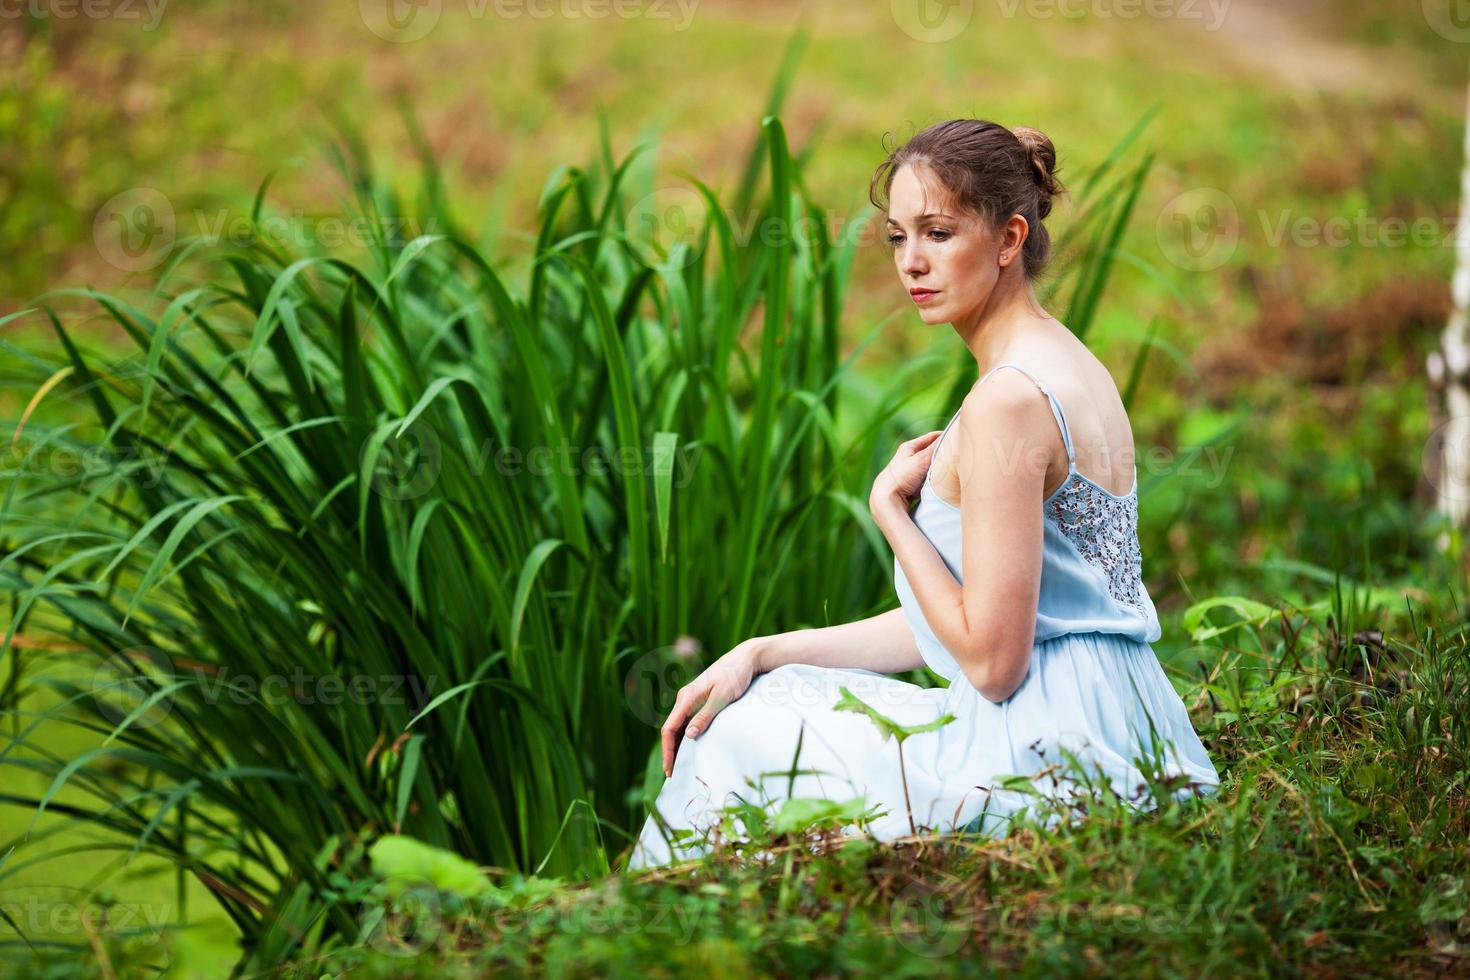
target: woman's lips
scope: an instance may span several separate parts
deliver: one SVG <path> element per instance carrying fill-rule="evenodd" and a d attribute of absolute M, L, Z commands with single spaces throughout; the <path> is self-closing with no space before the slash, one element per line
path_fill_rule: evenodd
<path fill-rule="evenodd" d="M 928 290 L 911 290 L 911 296 L 916 303 L 921 303 L 926 301 L 936 295 L 938 291 Z"/>

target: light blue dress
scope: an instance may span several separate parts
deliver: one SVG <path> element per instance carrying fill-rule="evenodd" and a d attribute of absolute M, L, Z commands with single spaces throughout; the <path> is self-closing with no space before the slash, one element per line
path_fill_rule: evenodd
<path fill-rule="evenodd" d="M 1053 817 L 1079 796 L 1095 795 L 1103 785 L 1134 805 L 1149 809 L 1144 770 L 1176 780 L 1177 796 L 1212 792 L 1218 785 L 1217 772 L 1150 645 L 1162 635 L 1158 615 L 1141 578 L 1136 465 L 1132 491 L 1117 497 L 1079 472 L 1061 403 L 1033 373 L 1005 362 L 984 375 L 1008 366 L 1026 373 L 1049 400 L 1068 454 L 1069 476 L 1041 505 L 1045 513 L 1042 567 L 1034 643 L 1027 676 L 1012 696 L 997 705 L 974 689 L 926 620 L 897 559 L 894 563 L 895 589 L 926 665 L 949 682 L 945 688 L 923 688 L 871 670 L 789 664 L 758 676 L 744 695 L 718 713 L 703 735 L 681 739 L 672 775 L 665 782 L 633 849 L 630 870 L 692 857 L 706 850 L 721 807 L 741 799 L 775 806 L 788 796 L 846 800 L 861 794 L 872 807 L 866 829 L 881 841 L 919 832 L 964 830 L 1003 835 L 1014 815 L 1043 798 Z M 913 518 L 958 581 L 962 580 L 961 513 L 935 492 L 926 476 Z M 925 724 L 949 713 L 956 719 L 936 730 L 909 736 L 900 749 L 863 714 L 832 710 L 843 686 L 882 714 L 905 726 Z M 672 847 L 662 823 L 697 835 Z M 1005 776 L 1024 776 L 1034 793 L 1000 785 Z M 797 776 L 790 776 L 799 736 L 801 742 Z"/>

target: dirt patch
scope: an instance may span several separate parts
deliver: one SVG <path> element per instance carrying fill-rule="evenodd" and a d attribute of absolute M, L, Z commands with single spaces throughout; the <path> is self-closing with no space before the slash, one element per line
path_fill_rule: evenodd
<path fill-rule="evenodd" d="M 1385 99 L 1400 99 L 1417 94 L 1422 75 L 1414 66 L 1398 64 L 1387 52 L 1371 50 L 1336 34 L 1338 15 L 1331 0 L 1224 0 L 1229 4 L 1214 25 L 1206 18 L 1180 21 L 1181 26 L 1204 39 L 1213 39 L 1222 55 L 1245 74 L 1273 76 L 1295 91 L 1365 92 Z"/>
<path fill-rule="evenodd" d="M 1194 358 L 1206 396 L 1216 405 L 1228 405 L 1244 379 L 1274 375 L 1310 389 L 1313 395 L 1334 411 L 1351 412 L 1357 408 L 1364 381 L 1409 380 L 1423 373 L 1423 356 L 1450 312 L 1449 284 L 1434 278 L 1391 277 L 1364 294 L 1333 305 L 1314 305 L 1303 297 L 1300 274 L 1290 265 L 1270 275 L 1250 266 L 1242 270 L 1242 286 L 1259 297 L 1261 313 L 1257 322 L 1234 336 L 1205 342 Z"/>

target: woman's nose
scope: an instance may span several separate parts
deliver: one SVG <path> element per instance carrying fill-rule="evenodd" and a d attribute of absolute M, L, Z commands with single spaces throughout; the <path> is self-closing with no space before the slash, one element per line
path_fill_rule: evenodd
<path fill-rule="evenodd" d="M 911 275 L 921 274 L 928 268 L 921 254 L 916 245 L 908 244 L 903 247 L 901 259 L 901 266 L 905 272 Z"/>

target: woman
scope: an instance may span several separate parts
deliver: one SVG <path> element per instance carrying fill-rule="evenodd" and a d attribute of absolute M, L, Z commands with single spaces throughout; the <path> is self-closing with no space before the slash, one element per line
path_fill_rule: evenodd
<path fill-rule="evenodd" d="M 701 854 L 721 808 L 741 800 L 768 806 L 787 798 L 865 799 L 872 835 L 886 841 L 920 829 L 1001 832 L 1028 799 L 1001 778 L 1026 775 L 1039 793 L 1064 804 L 1087 779 L 1137 803 L 1148 778 L 1179 793 L 1209 791 L 1219 784 L 1216 771 L 1150 646 L 1162 631 L 1143 581 L 1137 531 L 1137 474 L 1129 419 L 1108 371 L 1074 335 L 1040 306 L 1033 287 L 1051 252 L 1045 220 L 1060 187 L 1053 144 L 1038 130 L 963 118 L 929 127 L 890 155 L 874 174 L 869 196 L 885 214 L 896 268 L 926 324 L 949 323 L 976 361 L 981 375 L 945 429 L 904 442 L 874 482 L 869 501 L 872 517 L 894 550 L 899 608 L 858 622 L 754 638 L 738 645 L 682 689 L 662 730 L 665 783 L 634 849 L 630 869 Z M 898 745 L 861 712 L 834 709 L 842 688 L 905 727 L 947 721 Z M 949 687 L 925 689 L 885 675 L 925 665 L 947 679 Z"/>

